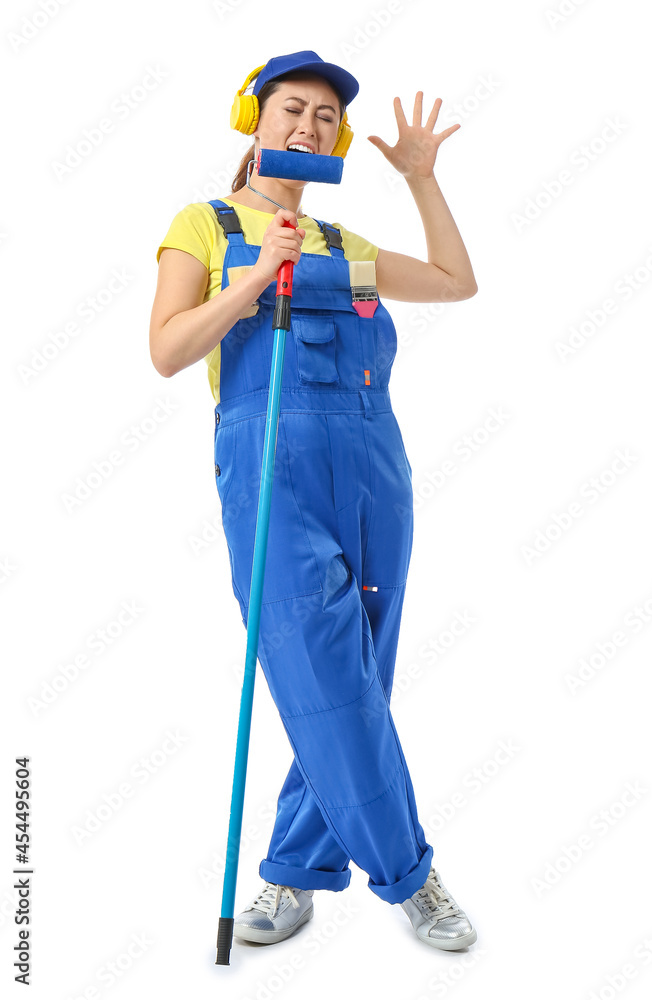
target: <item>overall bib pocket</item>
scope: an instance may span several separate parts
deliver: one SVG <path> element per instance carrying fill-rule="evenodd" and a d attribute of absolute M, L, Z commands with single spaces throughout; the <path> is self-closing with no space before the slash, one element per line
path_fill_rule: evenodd
<path fill-rule="evenodd" d="M 337 383 L 339 379 L 336 363 L 335 321 L 332 313 L 319 313 L 315 311 L 310 317 L 293 312 L 291 316 L 291 327 L 296 346 L 297 356 L 297 368 L 299 380 L 304 383 Z"/>

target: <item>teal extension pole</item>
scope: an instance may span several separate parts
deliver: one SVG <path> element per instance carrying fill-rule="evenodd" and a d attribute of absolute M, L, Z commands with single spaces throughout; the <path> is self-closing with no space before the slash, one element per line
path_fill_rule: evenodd
<path fill-rule="evenodd" d="M 290 330 L 293 263 L 287 260 L 279 267 L 277 282 L 276 303 L 273 320 L 274 337 L 260 486 L 251 579 L 245 667 L 240 707 L 221 910 L 218 928 L 216 965 L 228 965 L 233 939 L 234 910 L 252 710 L 258 647 L 261 609 L 269 525 L 272 487 L 275 461 L 286 333 Z M 295 229 L 288 220 L 283 225 Z"/>
<path fill-rule="evenodd" d="M 274 337 L 260 486 L 253 559 L 247 632 L 246 656 L 239 719 L 221 911 L 218 928 L 216 965 L 228 965 L 233 939 L 234 909 L 253 698 L 269 523 L 271 496 L 276 448 L 286 333 L 291 330 L 291 310 L 293 263 L 287 259 L 278 269 L 276 303 L 273 319 Z M 256 165 L 258 175 L 325 183 L 340 183 L 343 170 L 342 156 L 259 148 Z M 248 166 L 247 187 L 279 207 L 283 208 L 250 184 L 254 163 L 253 159 Z M 289 221 L 284 220 L 284 226 L 296 229 Z"/>

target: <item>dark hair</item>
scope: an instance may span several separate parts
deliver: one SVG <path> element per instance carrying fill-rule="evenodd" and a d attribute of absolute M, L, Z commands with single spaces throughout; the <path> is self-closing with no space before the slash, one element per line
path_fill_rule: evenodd
<path fill-rule="evenodd" d="M 324 79 L 317 74 L 296 70 L 282 75 L 264 84 L 258 94 L 259 110 L 261 116 L 267 100 L 279 87 L 284 81 L 308 77 Z M 244 156 L 232 182 L 231 193 L 235 193 L 246 185 L 247 170 L 248 164 L 254 158 L 255 146 L 254 143 Z M 338 90 L 328 81 L 337 96 L 340 112 L 340 124 L 345 113 L 346 107 Z"/>

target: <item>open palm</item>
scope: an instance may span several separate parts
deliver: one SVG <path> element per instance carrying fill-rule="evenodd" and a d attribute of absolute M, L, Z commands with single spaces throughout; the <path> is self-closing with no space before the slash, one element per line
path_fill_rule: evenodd
<path fill-rule="evenodd" d="M 415 97 L 412 126 L 407 123 L 399 97 L 394 97 L 394 106 L 399 134 L 398 140 L 392 148 L 379 137 L 374 135 L 368 136 L 368 140 L 381 150 L 386 158 L 397 171 L 408 179 L 412 177 L 427 177 L 432 175 L 438 148 L 447 137 L 462 126 L 458 123 L 437 134 L 432 134 L 442 102 L 441 98 L 436 99 L 425 125 L 421 125 L 423 92 L 419 91 Z"/>

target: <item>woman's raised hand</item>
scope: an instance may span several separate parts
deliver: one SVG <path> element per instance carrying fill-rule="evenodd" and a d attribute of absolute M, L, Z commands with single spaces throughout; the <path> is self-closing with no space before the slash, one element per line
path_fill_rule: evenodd
<path fill-rule="evenodd" d="M 285 260 L 290 260 L 295 265 L 300 258 L 302 242 L 305 236 L 305 230 L 284 226 L 284 220 L 291 222 L 293 226 L 297 226 L 297 218 L 296 214 L 286 209 L 279 209 L 264 233 L 258 260 L 252 269 L 266 276 L 269 282 L 276 280 L 279 268 Z"/>
<path fill-rule="evenodd" d="M 378 136 L 368 136 L 368 140 L 379 149 L 394 168 L 407 179 L 428 177 L 432 175 L 438 149 L 443 141 L 462 126 L 455 124 L 435 135 L 433 131 L 442 103 L 441 97 L 436 99 L 425 125 L 421 125 L 422 113 L 423 91 L 418 91 L 414 103 L 412 126 L 408 124 L 399 97 L 394 97 L 394 109 L 398 126 L 399 138 L 392 148 Z"/>

